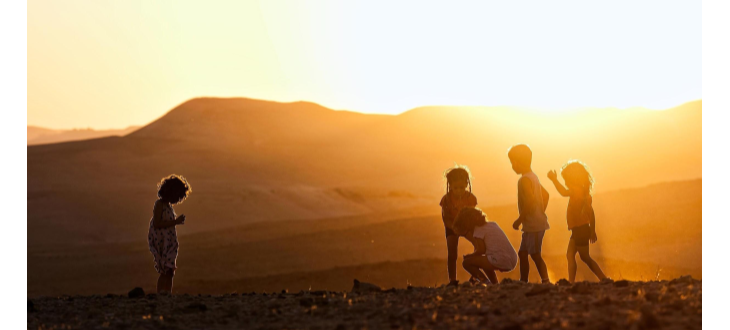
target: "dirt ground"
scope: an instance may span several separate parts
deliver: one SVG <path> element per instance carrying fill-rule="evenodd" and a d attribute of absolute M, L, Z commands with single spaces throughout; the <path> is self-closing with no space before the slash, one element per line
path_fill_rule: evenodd
<path fill-rule="evenodd" d="M 352 292 L 310 291 L 271 293 L 237 293 L 222 295 L 173 295 L 139 294 L 136 298 L 128 295 L 42 297 L 28 300 L 27 329 L 236 329 L 241 328 L 264 329 L 547 329 L 702 329 L 702 282 L 687 276 L 667 281 L 635 282 L 622 280 L 611 283 L 579 282 L 572 285 L 565 282 L 554 284 L 527 284 L 506 279 L 500 284 L 486 287 L 463 284 L 459 287 L 413 287 L 375 292 Z"/>

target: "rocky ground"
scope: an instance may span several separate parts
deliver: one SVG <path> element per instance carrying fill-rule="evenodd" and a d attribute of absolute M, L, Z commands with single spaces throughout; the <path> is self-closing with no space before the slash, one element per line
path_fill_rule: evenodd
<path fill-rule="evenodd" d="M 582 282 L 571 285 L 563 280 L 554 285 L 526 284 L 506 279 L 500 284 L 487 287 L 464 284 L 458 287 L 392 289 L 379 291 L 363 284 L 349 292 L 334 292 L 318 291 L 291 293 L 235 293 L 217 296 L 205 295 L 183 295 L 163 296 L 132 290 L 127 296 L 111 295 L 44 297 L 28 300 L 27 329 L 233 329 L 242 328 L 265 329 L 516 329 L 553 329 L 570 328 L 605 329 L 702 329 L 702 282 L 686 276 L 669 281 L 594 283 Z"/>

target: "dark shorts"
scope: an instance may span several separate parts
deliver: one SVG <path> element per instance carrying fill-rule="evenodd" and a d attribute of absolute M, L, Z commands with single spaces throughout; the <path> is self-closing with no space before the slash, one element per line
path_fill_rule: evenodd
<path fill-rule="evenodd" d="M 445 235 L 447 238 L 452 235 L 458 236 L 452 229 L 445 226 Z"/>
<path fill-rule="evenodd" d="M 545 231 L 541 231 L 537 232 L 522 232 L 522 239 L 519 250 L 520 252 L 525 251 L 530 255 L 537 254 L 541 253 L 541 249 Z"/>
<path fill-rule="evenodd" d="M 591 237 L 592 231 L 589 224 L 580 226 L 571 229 L 572 233 L 570 239 L 575 241 L 576 246 L 589 246 L 589 241 Z"/>

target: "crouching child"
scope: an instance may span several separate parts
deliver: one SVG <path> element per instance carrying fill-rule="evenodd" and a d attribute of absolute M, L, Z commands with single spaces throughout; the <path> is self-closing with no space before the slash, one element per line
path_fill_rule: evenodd
<path fill-rule="evenodd" d="M 486 216 L 479 208 L 467 207 L 461 210 L 457 216 L 452 229 L 459 235 L 463 236 L 473 244 L 474 252 L 464 256 L 463 266 L 465 270 L 471 274 L 473 278 L 484 284 L 499 284 L 495 271 L 506 272 L 512 271 L 518 263 L 518 256 L 504 232 L 496 222 L 488 221 Z"/>

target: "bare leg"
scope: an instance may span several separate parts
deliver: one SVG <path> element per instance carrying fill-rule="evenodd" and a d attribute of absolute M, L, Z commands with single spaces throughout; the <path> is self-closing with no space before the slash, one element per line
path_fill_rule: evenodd
<path fill-rule="evenodd" d="M 466 270 L 475 277 L 484 283 L 487 278 L 493 284 L 498 284 L 499 282 L 495 272 L 496 268 L 491 264 L 486 256 L 479 256 L 475 257 L 472 257 L 464 260 L 463 265 Z M 484 273 L 481 273 L 483 269 Z"/>
<path fill-rule="evenodd" d="M 600 281 L 606 278 L 605 274 L 602 271 L 600 267 L 591 257 L 589 253 L 589 246 L 579 246 L 575 248 L 577 249 L 581 259 L 591 270 L 598 278 Z"/>
<path fill-rule="evenodd" d="M 547 271 L 547 267 L 542 257 L 541 258 L 541 253 L 535 253 L 537 254 L 532 254 L 531 257 L 537 269 L 542 281 L 542 283 L 549 283 L 549 276 Z"/>
<path fill-rule="evenodd" d="M 529 276 L 530 267 L 529 262 L 529 254 L 525 251 L 519 251 L 518 256 L 519 256 L 520 270 L 520 280 L 523 282 L 528 282 Z"/>
<path fill-rule="evenodd" d="M 569 278 L 570 283 L 574 283 L 576 275 L 577 268 L 577 264 L 575 259 L 575 255 L 577 251 L 575 244 L 575 241 L 571 239 L 569 242 L 568 248 L 566 254 L 568 264 L 568 268 Z"/>
<path fill-rule="evenodd" d="M 478 279 L 479 281 L 484 282 L 488 278 L 481 270 L 478 266 L 468 261 L 470 259 L 465 259 L 462 264 L 465 270 L 474 277 Z"/>
<path fill-rule="evenodd" d="M 162 292 L 166 286 L 165 283 L 165 275 L 163 274 L 159 274 L 159 277 L 158 277 L 156 289 L 158 294 Z"/>
<path fill-rule="evenodd" d="M 450 282 L 454 282 L 457 278 L 456 273 L 456 267 L 458 255 L 458 248 L 459 236 L 455 235 L 451 235 L 446 238 L 447 242 L 448 255 L 447 260 L 447 264 L 449 280 Z"/>

